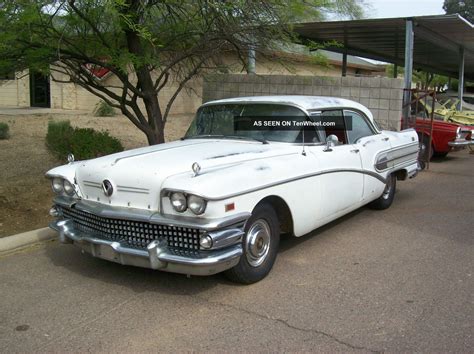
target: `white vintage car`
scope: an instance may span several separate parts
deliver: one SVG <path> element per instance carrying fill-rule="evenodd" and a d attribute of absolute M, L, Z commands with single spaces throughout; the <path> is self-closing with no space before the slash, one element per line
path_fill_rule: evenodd
<path fill-rule="evenodd" d="M 60 242 L 75 244 L 94 256 L 119 263 L 190 275 L 210 275 L 224 271 L 234 281 L 248 283 L 259 281 L 269 273 L 277 256 L 280 234 L 286 233 L 299 237 L 366 204 L 377 209 L 389 208 L 393 200 L 397 181 L 414 177 L 418 171 L 418 140 L 416 132 L 411 129 L 399 132 L 380 131 L 367 108 L 353 101 L 337 98 L 302 96 L 269 96 L 226 99 L 205 103 L 200 109 L 186 134 L 181 140 L 127 151 L 86 161 L 71 162 L 46 172 L 56 196 L 50 214 L 57 218 L 49 226 L 58 231 Z M 342 128 L 335 129 L 334 117 L 342 118 Z M 256 128 L 241 124 L 250 120 Z"/>

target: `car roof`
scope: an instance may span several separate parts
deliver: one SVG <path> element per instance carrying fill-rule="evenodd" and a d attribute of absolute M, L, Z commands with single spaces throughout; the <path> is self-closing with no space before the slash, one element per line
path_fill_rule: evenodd
<path fill-rule="evenodd" d="M 254 96 L 230 98 L 206 102 L 203 106 L 217 104 L 240 103 L 273 103 L 293 105 L 298 107 L 306 111 L 336 108 L 354 109 L 362 112 L 373 122 L 373 116 L 369 109 L 361 104 L 351 100 L 336 97 L 316 96 L 290 95 L 278 95 L 274 96 Z"/>

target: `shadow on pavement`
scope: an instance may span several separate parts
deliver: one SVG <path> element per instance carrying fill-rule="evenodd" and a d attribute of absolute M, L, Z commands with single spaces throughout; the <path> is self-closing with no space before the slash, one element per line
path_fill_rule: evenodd
<path fill-rule="evenodd" d="M 143 268 L 123 265 L 96 258 L 86 253 L 83 254 L 78 247 L 71 245 L 64 245 L 57 242 L 46 247 L 46 255 L 52 262 L 55 266 L 63 268 L 82 277 L 92 279 L 100 282 L 109 283 L 126 287 L 137 293 L 141 293 L 150 291 L 174 295 L 191 295 L 206 291 L 220 284 L 233 284 L 227 280 L 223 274 L 218 274 L 213 276 L 203 277 L 193 276 L 189 278 L 184 275 L 170 273 Z"/>

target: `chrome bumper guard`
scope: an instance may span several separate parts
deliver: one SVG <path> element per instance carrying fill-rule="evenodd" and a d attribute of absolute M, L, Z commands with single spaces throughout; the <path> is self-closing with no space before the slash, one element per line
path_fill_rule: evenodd
<path fill-rule="evenodd" d="M 123 245 L 119 242 L 100 239 L 88 234 L 75 230 L 71 220 L 59 220 L 48 225 L 53 229 L 59 232 L 59 242 L 66 244 L 75 244 L 93 256 L 125 265 L 129 265 L 176 273 L 192 275 L 210 275 L 218 273 L 233 267 L 238 263 L 243 251 L 240 243 L 223 249 L 206 251 L 200 251 L 190 256 L 177 255 L 168 249 L 165 241 L 153 241 L 148 245 L 146 250 L 128 247 Z M 235 229 L 234 235 L 240 233 L 240 237 L 244 234 L 241 230 Z"/>
<path fill-rule="evenodd" d="M 150 242 L 146 249 L 134 248 L 120 242 L 99 238 L 91 233 L 81 231 L 75 228 L 73 220 L 67 219 L 59 219 L 48 225 L 59 233 L 59 242 L 67 244 L 74 244 L 80 247 L 84 251 L 95 257 L 111 261 L 125 265 L 129 265 L 176 273 L 191 275 L 212 275 L 234 267 L 238 263 L 243 252 L 241 242 L 244 233 L 242 227 L 233 227 L 229 225 L 230 219 L 226 219 L 224 223 L 218 222 L 206 223 L 202 222 L 198 224 L 214 241 L 214 246 L 211 250 L 188 251 L 179 251 L 169 248 L 166 240 L 155 240 Z M 181 224 L 175 220 L 161 217 L 160 222 L 168 221 L 174 225 Z M 77 202 L 78 209 L 83 209 L 80 202 Z M 244 215 L 239 215 L 239 219 L 242 223 Z M 183 224 L 189 225 L 188 221 Z M 226 228 L 221 229 L 225 224 Z"/>
<path fill-rule="evenodd" d="M 448 143 L 449 146 L 454 147 L 463 147 L 471 145 L 474 145 L 474 140 L 457 139 L 457 140 L 449 142 Z"/>

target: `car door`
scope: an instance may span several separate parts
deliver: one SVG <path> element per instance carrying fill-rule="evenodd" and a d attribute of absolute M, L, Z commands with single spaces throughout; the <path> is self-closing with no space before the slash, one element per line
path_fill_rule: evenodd
<path fill-rule="evenodd" d="M 320 140 L 325 141 L 327 136 L 333 134 L 338 136 L 339 144 L 328 149 L 325 144 L 310 147 L 309 149 L 314 155 L 317 160 L 320 167 L 318 172 L 320 181 L 320 195 L 322 208 L 320 210 L 321 218 L 326 219 L 333 219 L 350 209 L 358 205 L 361 201 L 363 189 L 363 175 L 360 173 L 361 169 L 361 160 L 357 149 L 351 144 L 347 144 L 347 136 L 344 128 L 340 129 L 334 129 L 330 127 L 320 126 L 319 131 L 321 137 Z M 315 121 L 328 122 L 338 118 L 342 120 L 343 114 L 343 110 L 327 110 L 329 111 L 313 112 L 310 117 Z"/>
<path fill-rule="evenodd" d="M 382 151 L 390 149 L 390 145 L 389 136 L 379 132 L 377 130 L 363 113 L 349 110 L 345 110 L 344 113 L 347 129 L 348 142 L 357 150 L 361 160 L 362 168 L 364 172 L 363 177 L 363 191 L 362 196 L 363 200 L 372 200 L 380 196 L 383 191 L 385 184 L 381 175 L 375 168 L 377 155 Z"/>

